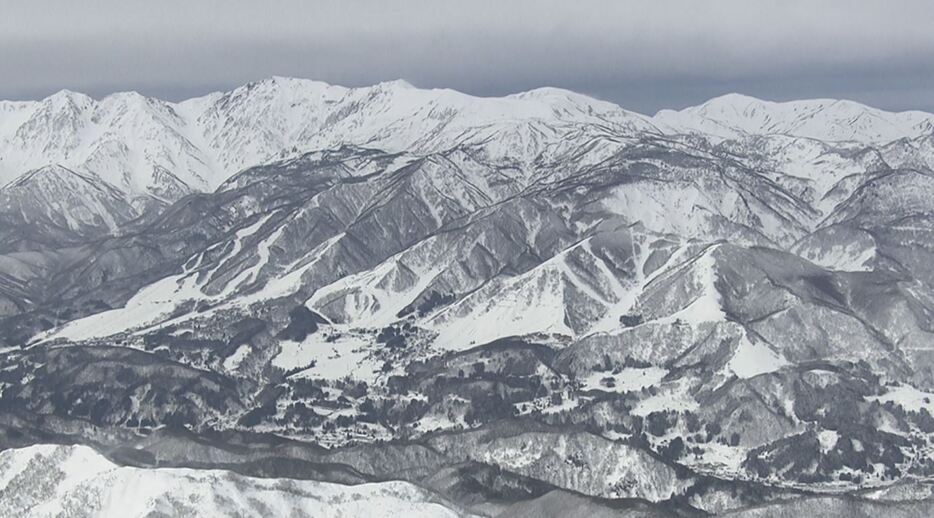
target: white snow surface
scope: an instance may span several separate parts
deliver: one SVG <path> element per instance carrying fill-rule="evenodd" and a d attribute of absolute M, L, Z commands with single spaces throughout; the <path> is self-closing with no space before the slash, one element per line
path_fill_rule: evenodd
<path fill-rule="evenodd" d="M 908 411 L 918 412 L 922 409 L 926 409 L 930 414 L 934 415 L 934 393 L 923 391 L 909 385 L 903 385 L 888 389 L 886 393 L 880 396 L 875 396 L 868 399 L 878 401 L 882 403 L 887 402 L 892 402 Z"/>
<path fill-rule="evenodd" d="M 303 369 L 293 375 L 294 377 L 339 380 L 346 377 L 371 382 L 375 380 L 381 366 L 373 357 L 374 348 L 378 347 L 368 335 L 355 333 L 344 326 L 328 326 L 327 330 L 321 330 L 309 335 L 301 342 L 286 340 L 280 342 L 281 351 L 273 358 L 272 365 L 287 371 L 297 369 Z"/>
<path fill-rule="evenodd" d="M 760 341 L 752 341 L 744 334 L 739 341 L 738 346 L 727 365 L 728 369 L 741 378 L 751 378 L 761 374 L 774 372 L 789 364 L 787 360 Z"/>
<path fill-rule="evenodd" d="M 803 250 L 801 256 L 818 265 L 829 269 L 841 271 L 873 271 L 872 261 L 877 257 L 877 250 L 875 246 L 865 246 L 861 243 L 854 241 L 844 244 L 836 244 L 826 250 Z"/>
<path fill-rule="evenodd" d="M 652 386 L 661 382 L 669 370 L 659 367 L 649 367 L 645 368 L 625 368 L 617 372 L 593 372 L 582 380 L 582 390 L 600 390 L 606 392 L 618 392 L 622 393 L 638 391 L 646 387 Z M 613 387 L 607 387 L 603 380 L 611 379 Z"/>
<path fill-rule="evenodd" d="M 252 348 L 250 344 L 242 344 L 235 350 L 233 354 L 225 359 L 222 366 L 228 371 L 232 371 L 236 370 L 249 354 Z"/>
<path fill-rule="evenodd" d="M 670 411 L 678 412 L 687 411 L 693 411 L 697 409 L 699 405 L 697 401 L 690 393 L 690 388 L 683 378 L 675 382 L 659 385 L 657 393 L 639 401 L 635 408 L 630 412 L 634 415 L 645 416 L 653 412 Z"/>

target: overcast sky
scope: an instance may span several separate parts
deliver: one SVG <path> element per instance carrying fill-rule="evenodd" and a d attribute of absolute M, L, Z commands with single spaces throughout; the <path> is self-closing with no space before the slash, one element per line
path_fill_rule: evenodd
<path fill-rule="evenodd" d="M 723 93 L 738 92 L 774 100 L 811 97 L 849 98 L 887 109 L 934 109 L 934 3 L 928 0 L 726 1 L 668 0 L 636 1 L 371 1 L 125 0 L 0 0 L 0 99 L 33 99 L 67 88 L 98 96 L 129 89 L 175 101 L 273 75 L 311 78 L 353 87 L 401 77 L 420 87 L 448 87 L 478 95 L 500 95 L 543 86 L 564 87 L 603 98 L 647 114 L 663 107 L 683 107 Z"/>

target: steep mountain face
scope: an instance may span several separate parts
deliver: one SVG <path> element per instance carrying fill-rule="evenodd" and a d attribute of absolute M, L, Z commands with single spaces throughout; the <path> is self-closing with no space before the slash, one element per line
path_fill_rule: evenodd
<path fill-rule="evenodd" d="M 902 484 L 927 485 L 934 470 L 934 255 L 932 115 L 917 113 L 890 114 L 844 101 L 770 103 L 734 95 L 650 118 L 571 92 L 544 88 L 503 98 L 477 98 L 446 90 L 419 90 L 398 81 L 354 90 L 309 81 L 276 78 L 173 105 L 122 93 L 97 101 L 64 92 L 42 102 L 2 104 L 0 127 L 12 163 L 59 162 L 21 176 L 0 189 L 0 441 L 7 448 L 44 443 L 88 444 L 135 468 L 107 467 L 124 477 L 176 478 L 152 467 L 228 469 L 243 475 L 357 484 L 402 480 L 425 489 L 388 489 L 392 502 L 435 502 L 451 513 L 534 515 L 574 500 L 597 515 L 652 516 L 795 511 L 826 506 L 830 514 L 885 505 L 924 510 L 931 495 L 913 486 L 910 497 L 895 490 Z M 258 497 L 299 507 L 320 488 L 287 489 L 288 498 L 251 479 L 237 482 Z M 226 484 L 210 474 L 192 476 L 201 501 L 226 501 Z M 151 499 L 159 509 L 175 500 L 159 493 Z"/>
<path fill-rule="evenodd" d="M 0 188 L 0 211 L 5 223 L 0 240 L 0 250 L 15 251 L 54 247 L 70 241 L 76 242 L 112 233 L 139 215 L 137 209 L 131 205 L 119 191 L 92 173 L 79 173 L 60 166 L 49 166 L 31 171 L 14 181 Z"/>

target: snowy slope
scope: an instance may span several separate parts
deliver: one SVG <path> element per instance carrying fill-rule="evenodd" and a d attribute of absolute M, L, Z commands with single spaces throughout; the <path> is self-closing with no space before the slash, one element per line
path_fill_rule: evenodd
<path fill-rule="evenodd" d="M 234 516 L 241 517 L 294 516 L 321 517 L 366 516 L 378 514 L 420 517 L 454 517 L 463 515 L 426 491 L 406 482 L 387 482 L 354 486 L 299 480 L 248 477 L 221 470 L 166 469 L 142 469 L 115 465 L 87 446 L 37 445 L 0 452 L 0 516 L 44 517 L 73 516 L 128 518 L 151 516 Z"/>

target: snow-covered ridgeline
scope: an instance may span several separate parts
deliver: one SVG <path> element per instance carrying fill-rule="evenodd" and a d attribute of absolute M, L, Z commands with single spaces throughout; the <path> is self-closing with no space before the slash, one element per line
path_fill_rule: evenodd
<path fill-rule="evenodd" d="M 127 518 L 149 516 L 319 516 L 324 517 L 382 515 L 440 517 L 465 516 L 438 497 L 407 482 L 394 481 L 350 486 L 316 481 L 249 477 L 222 470 L 201 470 L 165 468 L 151 469 L 117 466 L 87 446 L 39 445 L 0 452 L 0 515 L 37 517 L 68 516 L 90 516 Z"/>
<path fill-rule="evenodd" d="M 0 184 L 6 184 L 25 172 L 58 163 L 76 170 L 93 172 L 125 192 L 163 196 L 183 188 L 199 191 L 212 190 L 238 170 L 300 152 L 349 144 L 369 145 L 392 151 L 430 151 L 449 148 L 465 141 L 483 141 L 496 134 L 505 149 L 488 149 L 492 154 L 515 150 L 536 154 L 548 139 L 546 132 L 557 126 L 587 124 L 617 132 L 653 130 L 648 118 L 625 110 L 615 105 L 564 90 L 545 88 L 499 98 L 477 97 L 446 89 L 417 89 L 400 80 L 362 88 L 346 88 L 309 80 L 275 77 L 223 92 L 175 103 L 130 93 L 116 93 L 97 101 L 79 93 L 64 90 L 38 102 L 0 102 Z"/>

